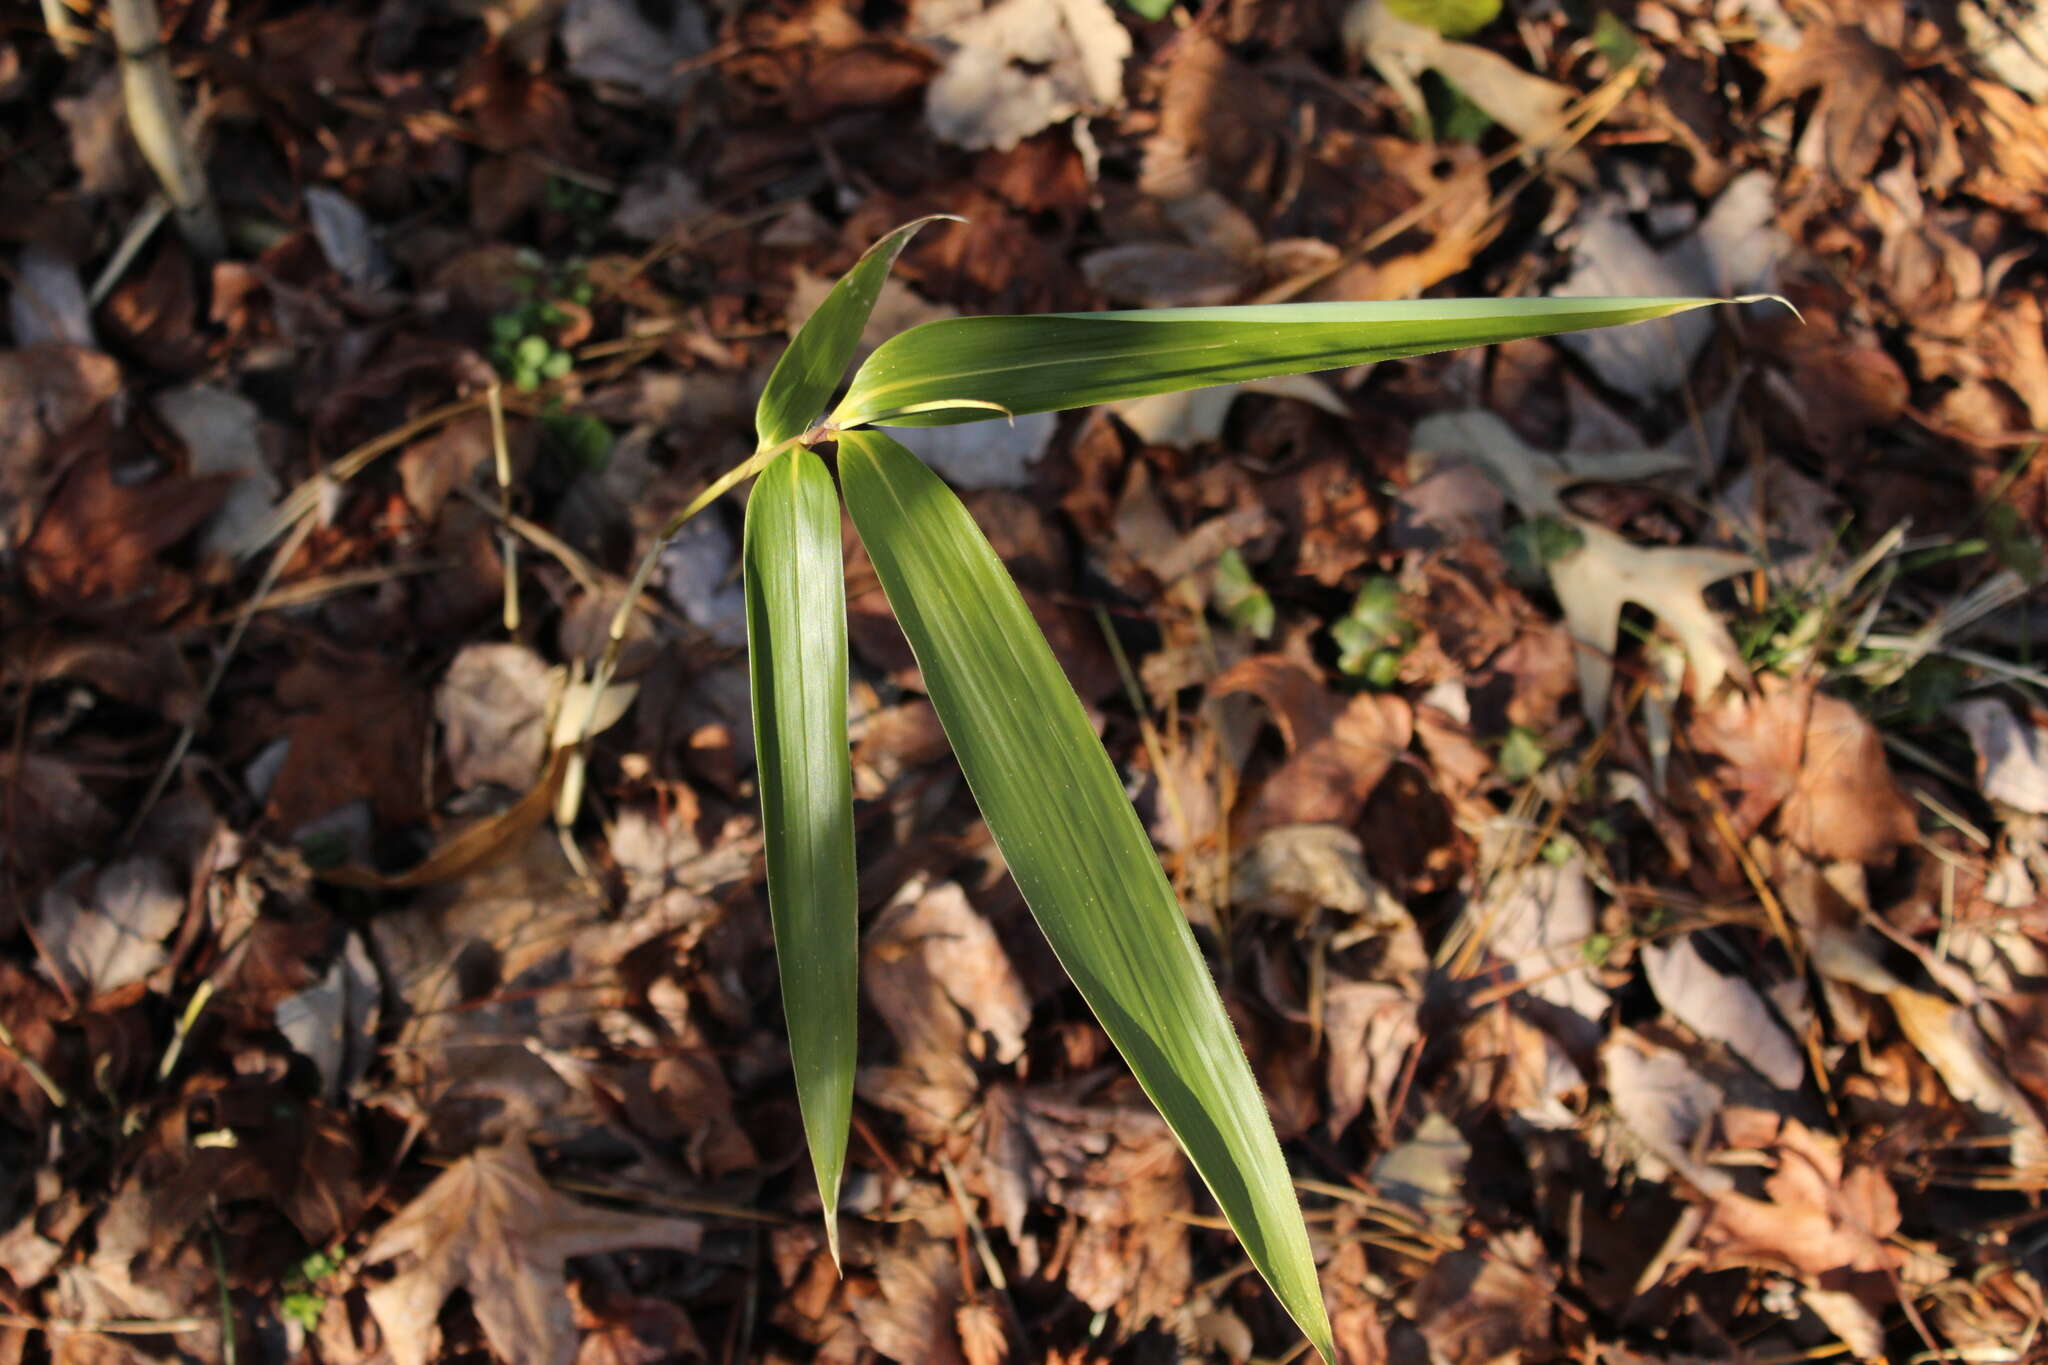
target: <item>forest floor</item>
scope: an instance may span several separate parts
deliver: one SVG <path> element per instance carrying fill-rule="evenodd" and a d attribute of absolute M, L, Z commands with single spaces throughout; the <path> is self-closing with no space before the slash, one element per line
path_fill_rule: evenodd
<path fill-rule="evenodd" d="M 1992 0 L 1391 0 L 1182 3 L 1155 20 L 1103 0 L 165 0 L 164 40 L 228 234 L 224 258 L 195 255 L 134 148 L 110 34 L 82 2 L 60 49 L 31 5 L 0 12 L 0 1066 L 0 1362 L 1025 1362 L 1302 1361 L 1305 1349 L 1041 939 L 980 822 L 856 537 L 846 536 L 863 921 L 862 1067 L 835 1274 L 798 1125 L 762 883 L 737 555 L 742 497 L 726 498 L 664 550 L 586 762 L 557 723 L 662 522 L 752 448 L 752 402 L 789 332 L 871 240 L 933 212 L 884 292 L 871 337 L 955 313 L 1461 295 L 1784 295 L 1585 338 L 1517 343 L 1202 395 L 916 434 L 1013 570 L 1119 765 L 1217 974 L 1297 1177 L 1341 1350 L 1350 1363 L 2047 1360 L 2048 1182 L 2048 459 L 2048 9 Z"/>

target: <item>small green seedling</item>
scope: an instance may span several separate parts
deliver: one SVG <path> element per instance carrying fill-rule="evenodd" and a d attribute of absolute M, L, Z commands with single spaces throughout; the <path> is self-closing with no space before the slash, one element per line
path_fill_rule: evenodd
<path fill-rule="evenodd" d="M 574 357 L 553 339 L 571 318 L 563 303 L 586 308 L 596 295 L 579 264 L 558 272 L 527 277 L 519 282 L 525 301 L 518 306 L 494 315 L 488 324 L 490 340 L 488 355 L 500 372 L 520 391 L 534 391 L 543 383 L 567 378 L 574 366 Z"/>
<path fill-rule="evenodd" d="M 555 176 L 547 180 L 542 197 L 543 208 L 566 222 L 578 248 L 587 251 L 594 247 L 603 232 L 605 213 L 610 197 L 600 190 Z"/>
<path fill-rule="evenodd" d="M 286 1273 L 278 1309 L 284 1317 L 295 1322 L 309 1333 L 317 1331 L 327 1303 L 327 1297 L 318 1291 L 320 1282 L 337 1271 L 341 1265 L 341 1259 L 335 1252 L 317 1249 Z"/>
<path fill-rule="evenodd" d="M 1255 580 L 1238 550 L 1232 546 L 1217 558 L 1211 595 L 1216 608 L 1237 627 L 1262 640 L 1271 636 L 1276 624 L 1276 610 L 1271 596 Z"/>
<path fill-rule="evenodd" d="M 1332 624 L 1328 633 L 1339 651 L 1338 666 L 1340 671 L 1380 690 L 1392 686 L 1398 677 L 1401 660 L 1417 638 L 1416 626 L 1401 612 L 1401 589 L 1393 578 L 1378 574 L 1362 584 L 1347 614 Z"/>
<path fill-rule="evenodd" d="M 1713 304 L 1714 299 L 1480 299 L 1199 308 L 947 319 L 923 324 L 882 343 L 834 401 L 891 264 L 926 219 L 884 237 L 832 289 L 777 363 L 756 410 L 757 448 L 672 518 L 662 540 L 724 492 L 751 477 L 742 555 L 768 896 L 798 1098 L 833 1255 L 857 1059 L 857 880 L 847 713 L 849 684 L 840 509 L 848 514 L 916 659 L 924 686 L 1002 858 L 1060 962 L 1189 1156 L 1256 1269 L 1326 1361 L 1336 1356 L 1307 1231 L 1267 1108 L 1198 944 L 1117 771 L 1013 580 L 964 505 L 939 476 L 881 429 L 976 422 L 1661 317 Z M 621 651 L 632 604 L 652 575 L 653 553 L 637 567 L 591 692 L 602 695 Z M 836 450 L 837 479 L 818 452 Z"/>
<path fill-rule="evenodd" d="M 1508 529 L 1502 540 L 1503 557 L 1510 575 L 1518 585 L 1528 588 L 1544 588 L 1551 582 L 1547 566 L 1581 548 L 1585 540 L 1584 533 L 1567 521 L 1549 516 L 1540 516 L 1520 521 Z"/>
<path fill-rule="evenodd" d="M 1499 17 L 1502 7 L 1501 0 L 1385 0 L 1387 9 L 1401 19 L 1431 28 L 1449 38 L 1465 38 L 1477 33 Z"/>
<path fill-rule="evenodd" d="M 1511 726 L 1502 743 L 1496 762 L 1500 773 L 1507 782 L 1518 783 L 1531 779 L 1540 772 L 1548 756 L 1544 746 L 1534 732 L 1520 726 Z"/>

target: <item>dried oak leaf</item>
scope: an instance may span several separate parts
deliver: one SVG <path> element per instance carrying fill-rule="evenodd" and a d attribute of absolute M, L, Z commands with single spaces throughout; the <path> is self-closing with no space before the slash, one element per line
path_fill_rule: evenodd
<path fill-rule="evenodd" d="M 1290 754 L 1264 781 L 1241 813 L 1243 840 L 1277 825 L 1322 823 L 1349 826 L 1355 822 L 1367 799 L 1412 737 L 1412 711 L 1404 699 L 1384 694 L 1358 693 L 1347 700 L 1327 687 L 1308 666 L 1280 654 L 1268 654 L 1245 659 L 1211 682 L 1211 695 L 1219 697 L 1248 692 L 1265 702 Z"/>
<path fill-rule="evenodd" d="M 1734 816 L 1739 829 L 1752 832 L 1776 809 L 1780 831 L 1801 851 L 1821 861 L 1881 862 L 1918 835 L 1914 810 L 1890 772 L 1876 729 L 1848 702 L 1816 692 L 1810 682 L 1797 684 L 1766 676 L 1760 698 L 1738 698 L 1720 707 L 1700 711 L 1694 721 L 1695 744 L 1729 763 L 1732 783 L 1740 796 Z"/>
<path fill-rule="evenodd" d="M 1886 1242 L 1900 1227 L 1899 1200 L 1880 1167 L 1846 1167 L 1839 1141 L 1809 1129 L 1795 1120 L 1749 1111 L 1731 1111 L 1722 1121 L 1747 1128 L 1749 1118 L 1780 1124 L 1769 1145 L 1776 1149 L 1777 1168 L 1765 1182 L 1765 1200 L 1730 1190 L 1716 1198 L 1700 1237 L 1714 1268 L 1752 1264 L 1787 1269 L 1811 1280 L 1846 1271 L 1877 1271 L 1896 1267 L 1903 1253 Z"/>
<path fill-rule="evenodd" d="M 437 1319 L 450 1292 L 467 1289 L 477 1319 L 494 1353 L 509 1365 L 571 1365 L 577 1347 L 564 1265 L 568 1258 L 638 1247 L 662 1247 L 694 1252 L 701 1240 L 701 1226 L 693 1220 L 632 1214 L 585 1205 L 562 1196 L 544 1181 L 523 1138 L 483 1149 L 457 1161 L 379 1232 L 362 1256 L 367 1267 L 402 1258 L 405 1263 L 396 1277 L 369 1290 L 368 1299 L 396 1365 L 425 1365 L 435 1352 Z"/>

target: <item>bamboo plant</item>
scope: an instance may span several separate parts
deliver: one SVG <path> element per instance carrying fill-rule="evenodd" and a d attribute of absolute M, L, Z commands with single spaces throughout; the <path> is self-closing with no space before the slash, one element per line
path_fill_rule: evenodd
<path fill-rule="evenodd" d="M 833 1256 L 856 1065 L 857 961 L 855 845 L 847 722 L 848 668 L 839 511 L 843 501 L 918 662 L 924 685 L 991 834 L 1058 959 L 1191 1159 L 1251 1261 L 1325 1361 L 1336 1358 L 1315 1264 L 1289 1173 L 1256 1082 L 1189 925 L 1113 765 L 1012 579 L 957 495 L 883 428 L 973 422 L 1663 317 L 1716 302 L 1699 298 L 1525 299 L 1303 304 L 959 318 L 922 324 L 881 344 L 838 393 L 886 274 L 925 218 L 895 230 L 864 255 L 796 334 L 759 399 L 756 453 L 705 492 L 684 515 L 752 474 L 742 555 L 770 908 L 798 1097 Z M 837 483 L 819 451 L 836 449 Z"/>

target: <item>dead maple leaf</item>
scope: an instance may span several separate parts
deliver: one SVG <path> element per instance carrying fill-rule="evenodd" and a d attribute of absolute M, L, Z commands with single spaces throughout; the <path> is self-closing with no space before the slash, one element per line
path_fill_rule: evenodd
<path fill-rule="evenodd" d="M 1913 808 L 1892 776 L 1876 729 L 1849 703 L 1816 692 L 1810 682 L 1792 683 L 1766 676 L 1761 699 L 1739 698 L 1695 717 L 1695 743 L 1729 763 L 1739 795 L 1734 821 L 1742 832 L 1754 831 L 1775 808 L 1781 832 L 1800 850 L 1821 861 L 1881 862 L 1918 834 Z"/>
<path fill-rule="evenodd" d="M 567 1258 L 633 1247 L 664 1247 L 694 1252 L 701 1240 L 701 1228 L 694 1220 L 630 1214 L 581 1204 L 557 1193 L 542 1177 L 523 1137 L 481 1150 L 457 1161 L 380 1231 L 363 1254 L 366 1267 L 405 1257 L 405 1265 L 394 1278 L 370 1290 L 367 1298 L 396 1365 L 426 1365 L 436 1348 L 436 1320 L 450 1292 L 465 1288 L 490 1347 L 508 1365 L 571 1365 L 577 1348 L 564 1264 Z"/>
<path fill-rule="evenodd" d="M 1897 1266 L 1902 1254 L 1886 1242 L 1901 1225 L 1898 1199 L 1880 1167 L 1846 1167 L 1839 1142 L 1789 1118 L 1781 1119 L 1773 1141 L 1778 1167 L 1765 1182 L 1765 1200 L 1730 1190 L 1716 1198 L 1700 1237 L 1715 1267 L 1758 1265 L 1787 1269 L 1811 1280 L 1842 1271 L 1877 1271 Z M 1723 1119 L 1747 1126 L 1742 1111 L 1733 1111 Z M 1766 1121 L 1776 1116 L 1755 1115 Z"/>
<path fill-rule="evenodd" d="M 1247 840 L 1276 825 L 1301 824 L 1353 825 L 1374 789 L 1412 738 L 1412 708 L 1398 696 L 1363 692 L 1346 699 L 1326 686 L 1308 666 L 1280 654 L 1268 654 L 1246 659 L 1219 675 L 1210 686 L 1214 697 L 1250 692 L 1266 703 L 1290 753 L 1287 759 L 1267 777 L 1241 813 L 1240 839 Z"/>

